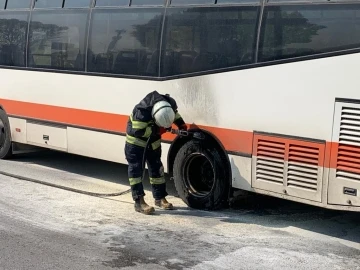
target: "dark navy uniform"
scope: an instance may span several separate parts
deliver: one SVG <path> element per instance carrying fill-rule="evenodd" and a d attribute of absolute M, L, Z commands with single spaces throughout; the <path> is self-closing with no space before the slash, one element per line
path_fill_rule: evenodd
<path fill-rule="evenodd" d="M 129 165 L 128 170 L 128 175 L 134 201 L 135 200 L 145 195 L 141 178 L 143 173 L 142 164 L 143 155 L 147 141 L 151 136 L 149 146 L 146 155 L 146 162 L 149 170 L 150 182 L 152 186 L 153 196 L 155 200 L 159 200 L 167 196 L 163 165 L 161 159 L 161 135 L 165 130 L 156 125 L 151 115 L 154 104 L 160 101 L 166 101 L 170 104 L 176 115 L 175 116 L 174 124 L 180 129 L 186 129 L 185 123 L 180 114 L 178 113 L 176 101 L 168 95 L 162 95 L 155 91 L 149 93 L 149 94 L 135 106 L 129 118 L 127 125 L 126 136 L 125 155 Z"/>

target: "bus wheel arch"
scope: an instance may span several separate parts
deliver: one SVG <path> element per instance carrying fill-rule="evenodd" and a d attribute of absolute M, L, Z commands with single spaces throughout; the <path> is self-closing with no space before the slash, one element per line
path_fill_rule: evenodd
<path fill-rule="evenodd" d="M 0 159 L 6 159 L 11 157 L 12 155 L 12 142 L 10 124 L 8 117 L 5 111 L 1 105 L 0 106 Z"/>
<path fill-rule="evenodd" d="M 231 187 L 231 164 L 224 148 L 220 141 L 210 132 L 203 130 L 188 130 L 192 132 L 197 131 L 201 132 L 204 136 L 204 140 L 193 139 L 189 137 L 177 137 L 170 148 L 168 158 L 169 173 L 173 176 L 174 183 L 177 191 L 182 200 L 189 206 L 196 209 L 209 210 L 214 210 L 223 207 L 228 201 L 230 197 Z"/>

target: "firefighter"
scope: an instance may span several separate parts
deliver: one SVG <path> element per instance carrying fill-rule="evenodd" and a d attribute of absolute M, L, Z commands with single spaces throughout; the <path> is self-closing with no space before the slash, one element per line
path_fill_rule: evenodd
<path fill-rule="evenodd" d="M 151 214 L 156 210 L 147 204 L 144 199 L 145 194 L 142 181 L 143 169 L 142 164 L 143 156 L 147 142 L 150 136 L 149 146 L 146 152 L 146 161 L 148 166 L 151 186 L 152 186 L 152 193 L 155 200 L 155 205 L 163 209 L 168 210 L 173 209 L 173 205 L 166 200 L 167 193 L 163 165 L 161 159 L 161 135 L 168 131 L 171 127 L 173 123 L 181 130 L 187 130 L 186 124 L 177 110 L 177 102 L 167 94 L 163 96 L 156 91 L 153 91 L 144 97 L 134 108 L 127 123 L 125 151 L 125 155 L 128 162 L 128 175 L 132 193 L 132 197 L 135 202 L 134 206 L 136 211 L 145 214 Z"/>

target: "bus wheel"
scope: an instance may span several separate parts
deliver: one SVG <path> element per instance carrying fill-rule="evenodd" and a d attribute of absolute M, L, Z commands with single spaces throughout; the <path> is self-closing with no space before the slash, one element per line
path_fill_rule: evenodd
<path fill-rule="evenodd" d="M 12 154 L 12 146 L 10 130 L 10 126 L 8 118 L 6 114 L 3 110 L 0 109 L 0 159 L 2 159 L 9 158 Z"/>
<path fill-rule="evenodd" d="M 222 161 L 220 152 L 216 147 L 199 141 L 189 141 L 181 147 L 175 158 L 173 172 L 175 187 L 180 197 L 188 206 L 196 209 L 211 210 L 217 209 L 222 207 L 227 198 L 230 184 L 227 175 L 227 169 Z"/>

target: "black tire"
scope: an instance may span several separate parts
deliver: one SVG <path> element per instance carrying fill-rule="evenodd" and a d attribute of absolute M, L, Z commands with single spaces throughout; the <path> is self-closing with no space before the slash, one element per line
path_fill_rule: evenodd
<path fill-rule="evenodd" d="M 9 158 L 12 156 L 12 148 L 11 133 L 9 121 L 7 116 L 5 112 L 1 109 L 0 110 L 0 159 L 4 159 Z"/>
<path fill-rule="evenodd" d="M 209 210 L 213 210 L 222 208 L 227 200 L 229 192 L 230 184 L 226 164 L 221 157 L 219 150 L 213 146 L 200 141 L 193 140 L 188 142 L 182 146 L 175 157 L 173 173 L 175 187 L 180 198 L 190 207 L 196 209 Z"/>

